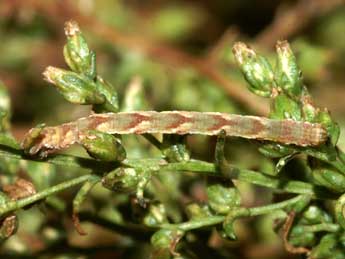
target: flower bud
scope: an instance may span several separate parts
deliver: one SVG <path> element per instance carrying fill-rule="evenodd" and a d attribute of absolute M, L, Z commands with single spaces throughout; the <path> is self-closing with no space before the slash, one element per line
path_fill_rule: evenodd
<path fill-rule="evenodd" d="M 293 227 L 292 227 L 291 231 L 290 231 L 288 240 L 291 245 L 298 247 L 312 246 L 315 244 L 316 240 L 316 238 L 315 233 L 311 232 L 307 232 L 305 231 L 303 226 L 301 225 L 297 225 Z"/>
<path fill-rule="evenodd" d="M 185 137 L 186 136 L 165 134 L 163 137 L 163 147 L 162 152 L 163 154 L 169 162 L 177 162 L 188 161 L 190 158 L 190 154 L 185 142 L 187 141 Z"/>
<path fill-rule="evenodd" d="M 225 214 L 229 212 L 232 208 L 240 206 L 241 200 L 239 193 L 237 189 L 232 187 L 225 187 L 219 184 L 215 184 L 213 185 L 212 185 L 207 188 L 208 202 L 211 209 L 220 214 Z"/>
<path fill-rule="evenodd" d="M 97 112 L 118 112 L 119 108 L 118 96 L 115 88 L 109 83 L 103 79 L 101 77 L 97 76 L 96 81 L 97 92 L 103 95 L 105 99 L 104 103 L 98 104 L 94 104 L 93 106 L 93 110 Z"/>
<path fill-rule="evenodd" d="M 301 96 L 300 100 L 302 107 L 303 119 L 306 121 L 311 122 L 315 122 L 317 116 L 319 111 L 319 108 L 316 107 L 313 102 L 312 98 L 305 87 L 303 87 L 302 95 Z"/>
<path fill-rule="evenodd" d="M 286 41 L 278 41 L 276 45 L 277 57 L 277 62 L 275 74 L 275 80 L 280 88 L 291 97 L 298 97 L 302 92 L 303 83 L 301 71 L 297 65 L 297 61 L 292 51 L 288 42 Z"/>
<path fill-rule="evenodd" d="M 267 157 L 274 158 L 279 158 L 281 157 L 290 155 L 296 151 L 292 148 L 288 146 L 279 144 L 273 144 L 269 143 L 264 145 L 259 148 L 260 153 L 261 153 Z"/>
<path fill-rule="evenodd" d="M 147 226 L 152 227 L 157 226 L 163 223 L 167 223 L 167 217 L 165 208 L 163 204 L 159 203 L 160 204 L 152 204 L 150 205 L 148 214 L 144 217 L 144 224 Z"/>
<path fill-rule="evenodd" d="M 102 185 L 106 188 L 113 191 L 122 192 L 132 192 L 136 191 L 140 182 L 140 173 L 138 173 L 135 169 L 131 168 L 120 167 L 112 171 L 102 178 Z"/>
<path fill-rule="evenodd" d="M 337 234 L 333 233 L 329 234 L 325 234 L 321 239 L 320 243 L 312 249 L 311 253 L 309 254 L 309 258 L 343 258 L 341 257 L 335 257 L 336 255 L 336 249 L 338 244 L 337 239 Z"/>
<path fill-rule="evenodd" d="M 212 215 L 212 214 L 208 206 L 204 205 L 202 206 L 198 204 L 194 203 L 190 204 L 186 207 L 186 212 L 189 218 L 193 220 L 201 219 L 202 218 L 206 218 Z"/>
<path fill-rule="evenodd" d="M 226 216 L 222 226 L 223 228 L 222 232 L 221 230 L 221 235 L 226 238 L 228 238 L 232 240 L 236 240 L 237 238 L 236 234 L 235 233 L 233 225 L 234 225 L 235 220 L 239 217 L 245 216 L 249 216 L 249 210 L 246 208 L 239 208 L 231 210 L 230 211 Z"/>
<path fill-rule="evenodd" d="M 67 101 L 76 104 L 99 104 L 104 103 L 105 99 L 103 95 L 97 91 L 96 85 L 93 81 L 88 78 L 77 73 L 53 67 L 50 66 L 46 68 L 43 74 L 45 79 L 50 83 L 54 84 Z"/>
<path fill-rule="evenodd" d="M 96 76 L 96 57 L 94 52 L 89 50 L 87 43 L 82 33 L 79 28 L 78 24 L 74 21 L 69 21 L 65 23 L 65 32 L 67 39 L 67 43 L 64 47 L 64 54 L 65 60 L 69 67 L 75 72 L 83 74 L 93 80 Z"/>
<path fill-rule="evenodd" d="M 317 184 L 324 186 L 333 191 L 339 192 L 341 193 L 345 191 L 345 176 L 336 170 L 330 167 L 325 165 L 324 167 L 313 170 L 312 175 L 315 182 Z"/>
<path fill-rule="evenodd" d="M 126 152 L 120 141 L 115 137 L 113 135 L 102 132 L 95 130 L 88 130 L 85 134 L 81 139 L 81 143 L 91 157 L 101 160 L 106 161 L 123 161 L 126 157 Z"/>
<path fill-rule="evenodd" d="M 170 249 L 173 244 L 183 236 L 184 232 L 176 229 L 172 230 L 164 229 L 158 230 L 160 231 L 155 232 L 151 238 L 151 243 L 156 249 L 159 248 L 159 249 L 166 248 Z"/>
<path fill-rule="evenodd" d="M 345 229 L 345 198 L 345 194 L 342 194 L 338 199 L 336 202 L 335 207 L 335 214 L 337 221 L 338 224 L 344 229 Z"/>
<path fill-rule="evenodd" d="M 241 70 L 246 80 L 250 84 L 249 89 L 256 94 L 265 97 L 270 97 L 272 93 L 272 89 L 275 85 L 274 80 L 274 75 L 272 67 L 266 58 L 260 56 L 252 49 L 245 44 L 241 42 L 237 42 L 233 47 L 233 51 L 235 59 Z"/>
<path fill-rule="evenodd" d="M 330 141 L 334 147 L 337 143 L 339 138 L 340 132 L 340 128 L 338 124 L 332 120 L 332 119 L 328 110 L 326 108 L 318 113 L 317 119 L 317 123 L 318 122 L 322 124 L 326 127 L 330 140 Z"/>
<path fill-rule="evenodd" d="M 273 119 L 290 119 L 299 121 L 302 120 L 302 116 L 301 109 L 299 103 L 294 100 L 286 95 L 282 93 L 281 93 L 274 98 L 271 106 L 271 109 L 269 117 Z"/>
<path fill-rule="evenodd" d="M 302 218 L 300 222 L 302 223 L 309 224 L 317 224 L 325 222 L 331 222 L 332 220 L 332 219 L 329 214 L 322 210 L 318 207 L 314 205 L 310 205 L 303 213 Z"/>

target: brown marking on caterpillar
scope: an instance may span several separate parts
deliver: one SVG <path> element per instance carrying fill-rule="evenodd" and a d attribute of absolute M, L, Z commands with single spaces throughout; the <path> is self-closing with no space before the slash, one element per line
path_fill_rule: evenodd
<path fill-rule="evenodd" d="M 252 122 L 252 130 L 251 134 L 255 135 L 255 134 L 259 135 L 260 133 L 265 131 L 266 129 L 265 125 L 262 123 L 263 122 L 257 119 L 254 119 Z"/>
<path fill-rule="evenodd" d="M 133 134 L 153 133 L 174 134 L 194 134 L 215 135 L 219 134 L 221 130 L 225 130 L 227 136 L 234 136 L 252 139 L 258 139 L 265 140 L 287 144 L 293 144 L 301 146 L 316 146 L 324 143 L 327 139 L 327 131 L 321 124 L 289 120 L 277 120 L 251 116 L 246 116 L 218 113 L 208 113 L 175 111 L 167 112 L 144 111 L 142 112 L 127 112 L 92 115 L 73 122 L 63 124 L 59 126 L 30 130 L 23 142 L 22 147 L 30 154 L 34 154 L 39 153 L 43 156 L 55 150 L 65 148 L 75 143 L 79 143 L 82 138 L 86 136 L 88 130 L 97 130 L 111 134 Z"/>
<path fill-rule="evenodd" d="M 310 123 L 303 125 L 303 138 L 302 136 L 303 141 L 305 144 L 306 145 L 308 144 L 307 140 L 309 139 L 311 143 L 311 145 L 319 145 L 319 141 L 316 140 L 321 139 L 327 140 L 327 134 L 326 130 L 319 128 L 315 127 Z"/>
<path fill-rule="evenodd" d="M 105 123 L 109 121 L 109 117 L 105 116 L 102 114 L 95 114 L 88 117 L 90 118 L 87 128 L 90 129 L 94 129 L 96 128 L 103 123 Z"/>
<path fill-rule="evenodd" d="M 284 122 L 285 124 L 280 126 L 282 130 L 281 134 L 286 140 L 286 142 L 290 142 L 294 137 L 296 137 L 294 133 L 296 132 L 296 131 L 299 132 L 299 130 L 297 129 L 295 129 L 295 132 L 294 131 L 295 121 L 289 119 Z"/>
<path fill-rule="evenodd" d="M 144 121 L 145 122 L 149 123 L 151 120 L 152 119 L 151 116 L 144 115 L 139 113 L 131 113 L 130 115 L 131 119 L 131 123 L 129 125 L 128 123 L 127 129 L 134 129 L 132 133 L 139 134 L 145 133 L 144 128 L 140 128 L 140 123 L 141 125 Z"/>
<path fill-rule="evenodd" d="M 230 127 L 233 126 L 237 125 L 236 120 L 231 120 L 226 118 L 221 114 L 213 114 L 212 119 L 212 120 L 216 122 L 214 123 L 209 127 L 206 129 L 211 132 L 217 131 L 219 132 L 224 128 L 222 127 L 228 126 Z"/>
<path fill-rule="evenodd" d="M 171 122 L 171 123 L 166 126 L 169 128 L 176 128 L 176 134 L 185 134 L 185 130 L 183 130 L 181 129 L 184 124 L 188 123 L 192 123 L 194 122 L 193 118 L 187 116 L 182 114 L 183 113 L 176 113 L 175 115 L 174 113 L 175 120 Z"/>

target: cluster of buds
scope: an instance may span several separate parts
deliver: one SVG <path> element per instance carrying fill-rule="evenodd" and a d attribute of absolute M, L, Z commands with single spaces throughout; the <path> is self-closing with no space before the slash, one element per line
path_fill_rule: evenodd
<path fill-rule="evenodd" d="M 94 110 L 98 112 L 118 112 L 118 98 L 115 89 L 108 83 L 99 76 L 97 76 L 96 69 L 96 57 L 94 52 L 90 50 L 86 41 L 77 23 L 73 21 L 70 21 L 65 24 L 65 32 L 67 39 L 67 43 L 64 47 L 64 57 L 67 64 L 72 71 L 62 69 L 53 67 L 48 67 L 43 73 L 45 80 L 54 85 L 64 97 L 67 100 L 72 103 L 77 104 L 93 105 Z"/>

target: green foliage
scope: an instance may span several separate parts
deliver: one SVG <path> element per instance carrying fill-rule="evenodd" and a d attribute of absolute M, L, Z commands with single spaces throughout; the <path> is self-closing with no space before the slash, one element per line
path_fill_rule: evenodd
<path fill-rule="evenodd" d="M 112 135 L 98 131 L 90 130 L 85 133 L 85 137 L 81 141 L 82 146 L 84 147 L 90 156 L 96 159 L 107 161 L 123 161 L 126 157 L 126 152 L 124 148 L 121 144 L 119 140 Z"/>
<path fill-rule="evenodd" d="M 13 238 L 18 226 L 28 224 L 20 215 L 30 212 L 20 210 L 39 206 L 60 219 L 71 203 L 55 195 L 59 192 L 81 185 L 74 195 L 72 206 L 72 217 L 76 230 L 81 234 L 87 234 L 79 222 L 86 220 L 126 236 L 120 246 L 136 247 L 140 242 L 151 245 L 146 248 L 153 258 L 186 258 L 197 250 L 192 246 L 210 239 L 212 229 L 216 228 L 218 236 L 231 241 L 241 238 L 241 232 L 234 226 L 244 224 L 239 219 L 264 215 L 276 216 L 276 230 L 283 232 L 284 245 L 307 250 L 310 258 L 344 258 L 345 222 L 345 156 L 337 146 L 340 128 L 327 109 L 321 109 L 315 105 L 304 83 L 298 60 L 287 41 L 278 41 L 276 48 L 276 60 L 275 65 L 242 42 L 235 43 L 233 49 L 235 61 L 248 84 L 248 89 L 255 94 L 271 100 L 269 118 L 280 120 L 291 120 L 322 124 L 328 132 L 327 142 L 317 147 L 301 147 L 270 142 L 258 142 L 258 149 L 272 169 L 271 175 L 234 165 L 232 156 L 237 154 L 238 145 L 225 145 L 225 136 L 221 131 L 215 144 L 215 153 L 206 140 L 177 135 L 154 135 L 146 134 L 141 137 L 121 137 L 94 130 L 78 132 L 82 146 L 88 154 L 88 158 L 71 155 L 50 155 L 46 158 L 48 151 L 39 157 L 28 157 L 44 125 L 40 125 L 29 132 L 21 148 L 10 132 L 11 107 L 5 86 L 0 85 L 0 242 Z M 64 59 L 70 70 L 48 67 L 44 73 L 45 79 L 55 86 L 64 99 L 72 104 L 89 105 L 93 112 L 100 113 L 142 110 L 159 106 L 171 97 L 173 106 L 189 109 L 228 111 L 237 109 L 233 103 L 225 98 L 221 90 L 213 88 L 215 84 L 199 76 L 195 71 L 183 70 L 177 72 L 172 83 L 158 65 L 147 62 L 139 55 L 128 58 L 123 52 L 119 54 L 123 60 L 115 74 L 117 78 L 110 83 L 102 78 L 98 71 L 110 74 L 105 68 L 96 70 L 96 55 L 75 21 L 68 21 L 65 26 L 67 42 L 63 50 Z M 201 22 L 202 18 L 194 9 L 181 10 L 170 7 L 153 17 L 154 26 L 153 33 L 165 39 L 181 39 L 183 35 Z M 67 242 L 60 225 L 47 230 L 45 221 L 41 218 L 43 244 L 53 248 Z M 18 200 L 10 187 L 15 180 L 19 170 L 32 182 L 38 194 L 27 194 L 26 186 L 14 189 L 22 195 Z M 272 195 L 277 202 L 272 203 L 266 198 L 259 197 L 261 206 L 248 206 L 247 194 L 255 191 L 252 185 L 261 186 L 260 193 Z M 154 104 L 155 94 L 159 91 L 163 91 L 162 100 Z M 121 92 L 127 77 L 134 77 L 130 85 Z M 198 157 L 199 148 L 207 150 L 207 155 Z M 288 229 L 285 224 L 291 220 L 291 215 L 295 215 Z M 228 160 L 226 155 L 227 151 L 233 151 Z M 264 161 L 261 157 L 256 170 Z M 171 95 L 168 87 L 176 90 Z M 133 72 L 141 72 L 140 78 Z M 124 84 L 115 88 L 118 82 Z M 218 248 L 225 254 L 226 249 Z M 318 51 L 310 47 L 309 51 Z"/>

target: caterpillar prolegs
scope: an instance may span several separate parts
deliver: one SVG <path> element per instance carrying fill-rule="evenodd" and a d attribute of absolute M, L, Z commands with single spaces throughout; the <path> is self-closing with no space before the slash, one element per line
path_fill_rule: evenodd
<path fill-rule="evenodd" d="M 84 137 L 87 130 L 96 130 L 107 133 L 114 134 L 137 134 L 152 133 L 175 134 L 189 134 L 218 135 L 221 131 L 225 132 L 227 136 L 233 136 L 251 139 L 256 139 L 277 142 L 284 144 L 292 144 L 300 146 L 317 146 L 325 142 L 327 138 L 327 131 L 321 124 L 289 120 L 291 119 L 279 120 L 269 119 L 264 117 L 246 116 L 214 112 L 165 111 L 161 112 L 151 111 L 135 111 L 133 112 L 128 112 L 96 114 L 54 127 L 34 128 L 29 131 L 22 144 L 23 148 L 31 155 L 39 153 L 47 154 L 79 142 Z"/>

